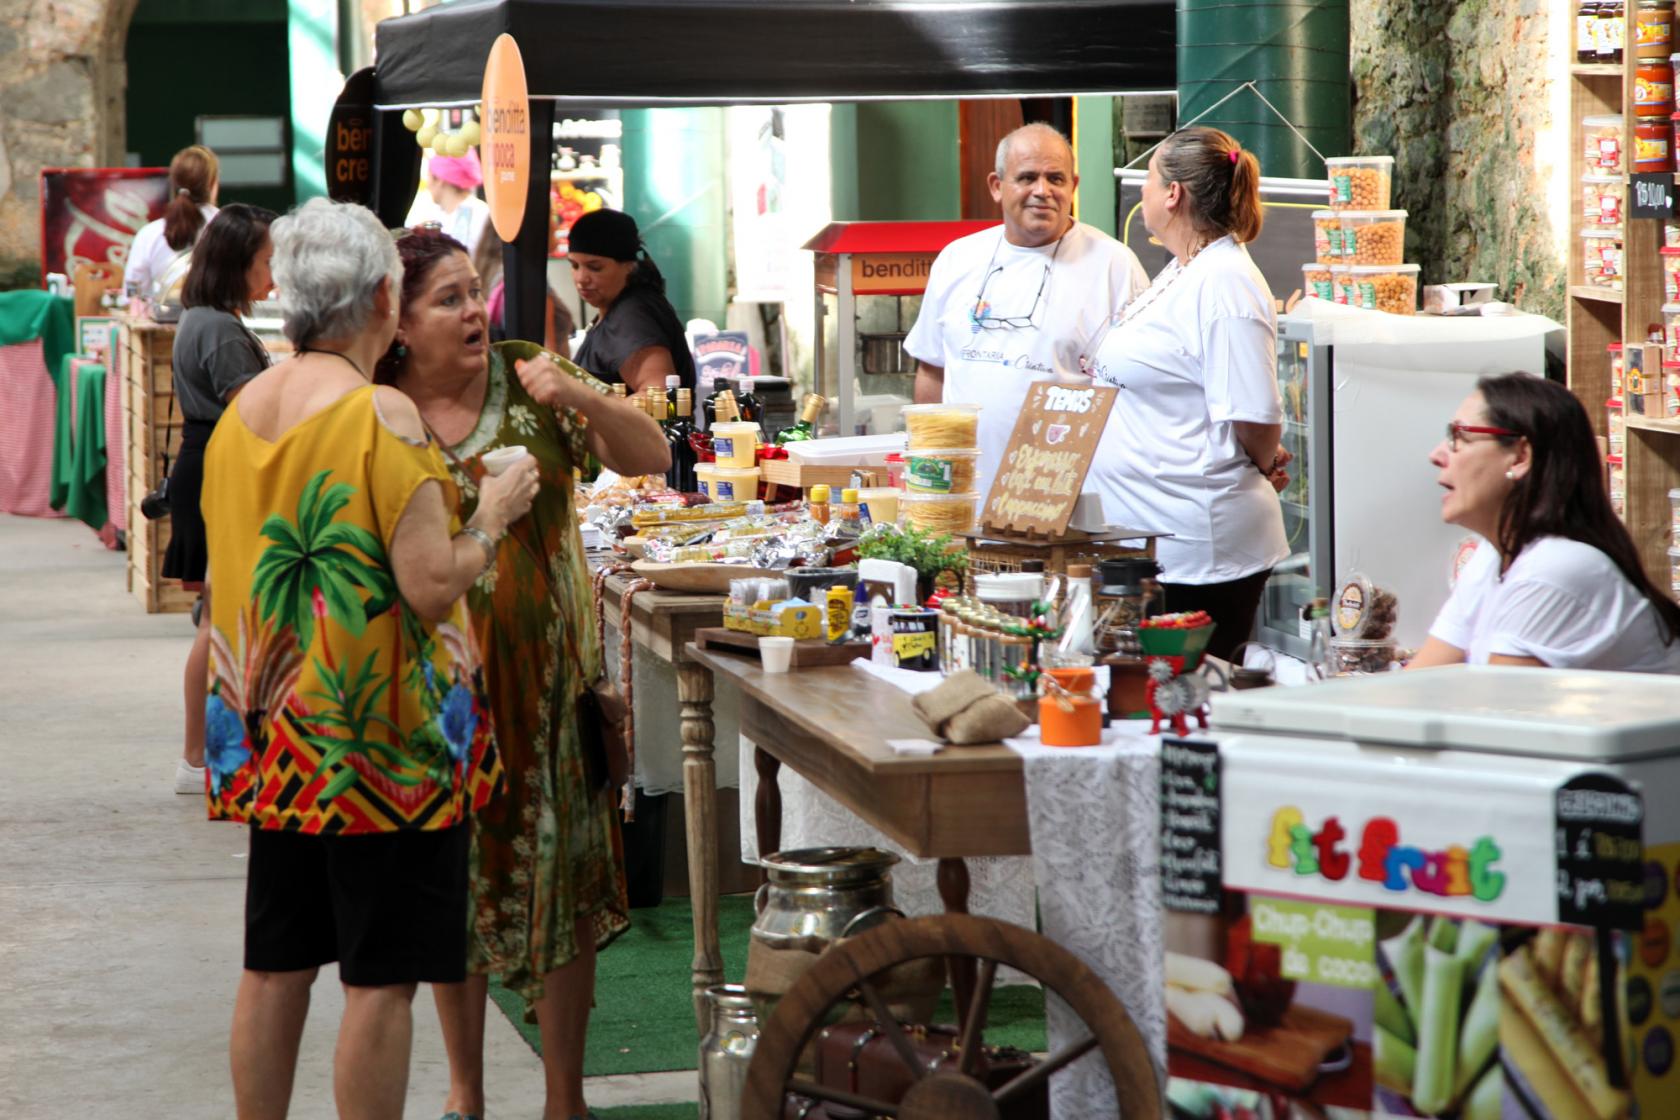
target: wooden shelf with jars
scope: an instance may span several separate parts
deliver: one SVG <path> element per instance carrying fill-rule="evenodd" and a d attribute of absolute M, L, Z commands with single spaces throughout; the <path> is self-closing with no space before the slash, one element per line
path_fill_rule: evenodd
<path fill-rule="evenodd" d="M 1664 92 L 1658 71 L 1666 71 L 1674 33 L 1671 14 L 1665 28 L 1634 0 L 1628 0 L 1615 15 L 1624 21 L 1619 62 L 1580 48 L 1584 34 L 1604 33 L 1610 6 L 1592 3 L 1600 21 L 1595 29 L 1584 11 L 1575 22 L 1577 61 L 1570 69 L 1571 159 L 1576 170 L 1571 211 L 1567 277 L 1568 381 L 1610 452 L 1611 491 L 1622 494 L 1622 510 L 1648 574 L 1664 586 L 1673 534 L 1668 490 L 1680 487 L 1680 419 L 1622 414 L 1611 433 L 1612 400 L 1620 400 L 1619 371 L 1612 373 L 1612 343 L 1632 347 L 1664 339 L 1665 275 L 1660 251 L 1668 235 L 1662 219 L 1630 219 L 1629 175 L 1635 171 L 1675 171 L 1670 103 L 1658 117 L 1654 97 L 1674 98 L 1671 72 Z M 1596 263 L 1609 258 L 1619 249 L 1619 291 Z M 1675 361 L 1680 354 L 1666 348 L 1664 359 Z M 1657 121 L 1661 120 L 1663 139 L 1657 144 Z M 1638 134 L 1641 121 L 1652 127 Z"/>

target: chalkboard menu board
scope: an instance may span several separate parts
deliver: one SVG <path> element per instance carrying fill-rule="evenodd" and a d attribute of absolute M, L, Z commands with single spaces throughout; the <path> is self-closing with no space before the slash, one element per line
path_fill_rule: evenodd
<path fill-rule="evenodd" d="M 1220 757 L 1215 743 L 1164 737 L 1161 750 L 1160 842 L 1163 903 L 1168 910 L 1212 914 L 1219 911 L 1222 885 L 1221 843 L 1222 788 Z"/>
<path fill-rule="evenodd" d="M 1643 928 L 1645 892 L 1642 834 L 1643 804 L 1641 795 L 1620 779 L 1605 773 L 1586 773 L 1571 779 L 1557 791 L 1555 828 L 1559 922 L 1610 929 L 1639 930 Z"/>
<path fill-rule="evenodd" d="M 1030 386 L 1002 462 L 982 510 L 982 526 L 995 532 L 1050 538 L 1063 535 L 1078 499 L 1095 450 L 1119 390 L 1082 383 L 1036 382 Z"/>

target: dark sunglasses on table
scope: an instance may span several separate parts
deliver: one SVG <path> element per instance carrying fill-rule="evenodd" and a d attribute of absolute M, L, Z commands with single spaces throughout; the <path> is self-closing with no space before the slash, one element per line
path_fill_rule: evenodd
<path fill-rule="evenodd" d="M 1447 438 L 1450 450 L 1455 451 L 1459 449 L 1460 437 L 1467 435 L 1483 435 L 1498 438 L 1512 438 L 1519 437 L 1521 433 L 1499 427 L 1468 425 L 1450 420 L 1446 426 Z"/>

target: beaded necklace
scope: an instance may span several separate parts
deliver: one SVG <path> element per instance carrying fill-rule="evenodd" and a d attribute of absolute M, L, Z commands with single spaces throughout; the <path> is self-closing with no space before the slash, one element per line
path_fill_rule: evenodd
<path fill-rule="evenodd" d="M 1135 319 L 1142 311 L 1155 302 L 1183 275 L 1201 252 L 1221 239 L 1204 242 L 1193 249 L 1188 257 L 1182 263 L 1176 258 L 1159 273 L 1146 291 L 1119 311 L 1106 317 L 1085 348 L 1079 359 L 1079 368 L 1086 376 L 1097 377 L 1095 357 L 1113 330 Z"/>

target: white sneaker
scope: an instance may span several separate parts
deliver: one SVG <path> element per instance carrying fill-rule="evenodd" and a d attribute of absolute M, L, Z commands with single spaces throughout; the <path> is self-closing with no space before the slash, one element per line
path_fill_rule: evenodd
<path fill-rule="evenodd" d="M 206 788 L 206 772 L 204 767 L 193 767 L 183 759 L 178 760 L 175 773 L 174 786 L 176 794 L 189 795 L 203 795 Z"/>

